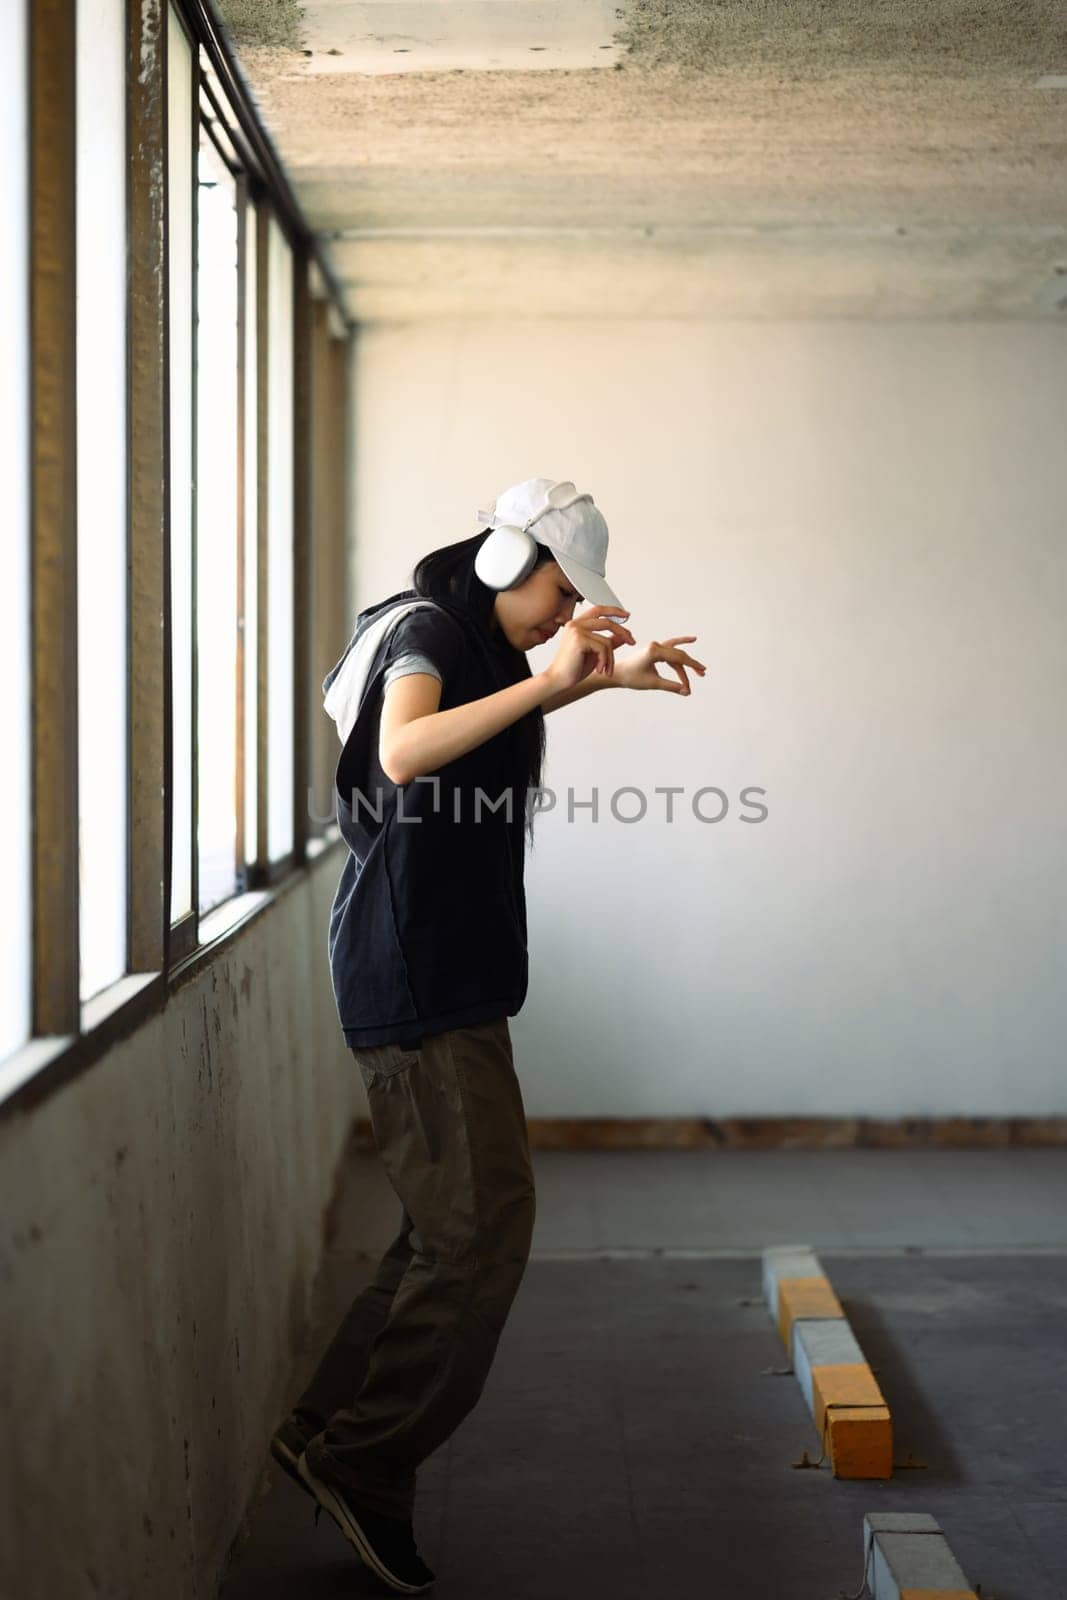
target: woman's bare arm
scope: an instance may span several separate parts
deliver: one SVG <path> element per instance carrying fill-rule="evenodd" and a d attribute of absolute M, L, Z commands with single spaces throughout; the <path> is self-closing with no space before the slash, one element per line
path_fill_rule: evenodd
<path fill-rule="evenodd" d="M 616 606 L 597 605 L 563 626 L 554 660 L 542 671 L 494 693 L 440 712 L 441 681 L 430 674 L 409 673 L 391 683 L 385 693 L 379 731 L 379 759 L 384 773 L 398 786 L 435 771 L 481 744 L 540 705 L 555 708 L 607 684 L 612 673 L 614 646 L 623 638 L 633 643 L 633 637 L 614 614 L 629 615 Z"/>
<path fill-rule="evenodd" d="M 436 770 L 485 742 L 554 695 L 553 683 L 543 671 L 494 693 L 440 712 L 441 681 L 430 674 L 414 673 L 402 676 L 389 685 L 384 696 L 379 735 L 379 761 L 390 781 L 400 786 Z"/>
<path fill-rule="evenodd" d="M 591 674 L 577 684 L 553 694 L 542 703 L 542 710 L 546 715 L 587 696 L 595 691 L 616 686 L 612 677 Z"/>

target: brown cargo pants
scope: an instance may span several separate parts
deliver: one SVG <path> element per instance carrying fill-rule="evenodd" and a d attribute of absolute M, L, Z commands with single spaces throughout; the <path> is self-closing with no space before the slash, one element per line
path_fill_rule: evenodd
<path fill-rule="evenodd" d="M 412 1517 L 418 1464 L 449 1437 L 479 1398 L 529 1255 L 535 1212 L 535 1192 L 523 1105 L 506 1016 L 486 1023 L 427 1036 L 415 1050 L 391 1044 L 353 1050 L 366 1086 L 375 1143 L 403 1209 L 400 1231 L 382 1259 L 372 1282 L 357 1295 L 293 1415 L 311 1439 L 306 1449 L 309 1467 L 369 1508 L 390 1516 Z"/>

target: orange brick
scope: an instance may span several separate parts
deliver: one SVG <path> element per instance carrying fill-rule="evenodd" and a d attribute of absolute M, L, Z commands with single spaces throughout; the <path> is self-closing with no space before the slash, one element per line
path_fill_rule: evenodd
<path fill-rule="evenodd" d="M 864 1364 L 827 1365 L 812 1367 L 812 1381 L 815 1424 L 821 1438 L 827 1406 L 868 1407 L 885 1407 L 885 1400 L 869 1366 Z"/>
<path fill-rule="evenodd" d="M 844 1312 L 826 1276 L 780 1279 L 778 1286 L 778 1324 L 780 1333 L 787 1350 L 791 1348 L 791 1330 L 793 1321 L 803 1317 L 814 1318 L 844 1318 Z"/>
<path fill-rule="evenodd" d="M 900 1600 L 978 1600 L 974 1590 L 952 1589 L 909 1588 L 900 1590 Z"/>
<path fill-rule="evenodd" d="M 828 1412 L 826 1440 L 834 1476 L 849 1479 L 890 1479 L 892 1475 L 893 1447 L 892 1423 L 888 1408 L 883 1405 L 866 1407 L 831 1406 Z"/>

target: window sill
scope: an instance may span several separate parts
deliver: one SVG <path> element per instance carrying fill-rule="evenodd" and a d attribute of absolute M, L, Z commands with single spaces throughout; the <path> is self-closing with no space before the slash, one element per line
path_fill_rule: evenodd
<path fill-rule="evenodd" d="M 158 972 L 130 974 L 120 979 L 81 1006 L 81 1037 L 85 1036 L 104 1024 L 158 977 Z"/>
<path fill-rule="evenodd" d="M 199 948 L 195 954 L 199 955 L 205 946 L 214 945 L 242 922 L 253 915 L 274 896 L 271 889 L 262 889 L 234 895 L 201 918 L 199 925 Z"/>

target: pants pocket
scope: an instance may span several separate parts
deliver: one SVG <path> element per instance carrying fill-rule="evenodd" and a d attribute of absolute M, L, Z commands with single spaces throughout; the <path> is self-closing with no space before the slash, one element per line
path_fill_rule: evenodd
<path fill-rule="evenodd" d="M 408 1071 L 420 1061 L 421 1050 L 402 1047 L 397 1044 L 384 1044 L 365 1048 L 353 1048 L 353 1052 L 367 1088 L 374 1082 L 390 1078 L 401 1072 Z"/>

